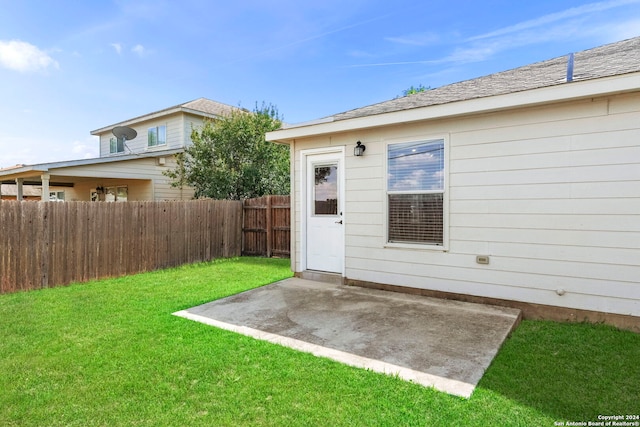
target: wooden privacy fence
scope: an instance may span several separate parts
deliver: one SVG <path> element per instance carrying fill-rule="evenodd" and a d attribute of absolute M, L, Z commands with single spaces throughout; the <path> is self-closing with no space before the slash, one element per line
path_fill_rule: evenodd
<path fill-rule="evenodd" d="M 243 239 L 243 255 L 249 255 L 290 257 L 290 196 L 265 196 L 258 198 L 244 200 L 244 214 L 242 235 Z"/>
<path fill-rule="evenodd" d="M 232 257 L 241 255 L 242 229 L 242 201 L 228 201 L 198 200 L 187 201 L 102 203 L 90 202 L 22 202 L 6 201 L 0 202 L 0 293 L 49 287 L 164 268 L 221 257 Z"/>

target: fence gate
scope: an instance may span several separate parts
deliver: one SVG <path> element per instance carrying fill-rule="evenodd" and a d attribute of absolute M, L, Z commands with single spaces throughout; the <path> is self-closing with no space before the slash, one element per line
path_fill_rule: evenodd
<path fill-rule="evenodd" d="M 272 257 L 290 257 L 290 196 L 266 196 L 258 198 L 244 200 L 243 210 L 242 255 L 248 255 Z"/>

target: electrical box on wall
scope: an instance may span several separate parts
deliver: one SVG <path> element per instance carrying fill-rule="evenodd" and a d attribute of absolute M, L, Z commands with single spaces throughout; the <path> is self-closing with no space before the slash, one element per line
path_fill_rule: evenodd
<path fill-rule="evenodd" d="M 477 256 L 476 257 L 476 263 L 485 265 L 489 264 L 489 256 L 487 255 L 479 255 Z"/>

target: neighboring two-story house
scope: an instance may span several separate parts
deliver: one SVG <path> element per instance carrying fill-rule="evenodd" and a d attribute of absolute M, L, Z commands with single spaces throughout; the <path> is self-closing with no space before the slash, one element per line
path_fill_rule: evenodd
<path fill-rule="evenodd" d="M 42 200 L 97 201 L 178 200 L 193 198 L 193 189 L 186 187 L 180 188 L 172 187 L 170 179 L 162 173 L 176 166 L 176 155 L 184 150 L 191 142 L 190 136 L 193 129 L 201 127 L 206 119 L 212 120 L 228 114 L 237 108 L 207 99 L 201 98 L 196 100 L 127 120 L 92 131 L 91 134 L 99 137 L 100 157 L 96 158 L 17 166 L 0 170 L 0 184 L 17 184 L 16 198 L 23 199 L 26 185 L 41 187 Z M 112 130 L 118 126 L 135 130 L 136 137 L 128 140 L 116 138 Z"/>

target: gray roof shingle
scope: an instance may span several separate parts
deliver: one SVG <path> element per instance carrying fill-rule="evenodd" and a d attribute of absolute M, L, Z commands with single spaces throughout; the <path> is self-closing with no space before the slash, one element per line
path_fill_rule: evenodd
<path fill-rule="evenodd" d="M 198 111 L 209 114 L 219 116 L 224 116 L 229 114 L 235 110 L 241 110 L 241 108 L 232 106 L 215 101 L 205 98 L 200 98 L 177 106 L 180 107 Z"/>
<path fill-rule="evenodd" d="M 444 86 L 434 89 L 333 115 L 333 121 L 344 120 L 448 103 L 505 94 L 552 86 L 566 83 L 568 55 L 517 68 Z M 640 71 L 640 37 L 622 41 L 575 53 L 573 81 L 582 81 L 636 72 Z"/>
<path fill-rule="evenodd" d="M 213 116 L 220 117 L 229 115 L 232 111 L 237 110 L 245 111 L 239 107 L 235 107 L 205 98 L 200 98 L 195 100 L 173 106 L 132 118 L 92 131 L 91 134 L 97 135 L 103 132 L 111 132 L 112 127 L 123 125 L 127 125 L 151 119 L 163 114 L 175 113 L 175 112 L 188 110 L 201 113 L 206 116 Z"/>

